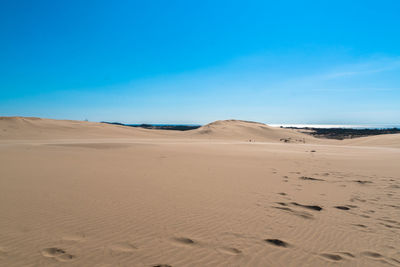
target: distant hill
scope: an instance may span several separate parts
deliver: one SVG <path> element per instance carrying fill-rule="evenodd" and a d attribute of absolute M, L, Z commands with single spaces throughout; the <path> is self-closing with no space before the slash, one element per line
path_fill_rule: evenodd
<path fill-rule="evenodd" d="M 84 138 L 109 138 L 116 137 L 120 138 L 143 137 L 162 136 L 162 131 L 156 130 L 149 130 L 141 128 L 126 127 L 124 126 L 93 122 L 68 120 L 59 120 L 30 117 L 0 117 L 0 139 L 46 139 L 51 138 L 55 139 Z"/>
<path fill-rule="evenodd" d="M 294 130 L 272 127 L 262 123 L 238 120 L 219 120 L 203 126 L 195 130 L 190 131 L 191 136 L 199 138 L 220 139 L 236 140 L 254 142 L 260 141 L 265 142 L 274 142 L 297 143 L 313 142 L 318 141 L 314 137 Z"/>
<path fill-rule="evenodd" d="M 177 139 L 188 140 L 192 139 L 207 140 L 219 140 L 249 142 L 299 143 L 297 144 L 308 143 L 342 145 L 383 146 L 388 147 L 400 147 L 400 134 L 384 134 L 372 136 L 341 140 L 334 140 L 330 139 L 313 137 L 310 133 L 303 133 L 296 129 L 291 129 L 272 127 L 262 123 L 237 120 L 222 120 L 213 122 L 203 126 L 165 125 L 139 125 L 131 127 L 118 123 L 102 123 L 82 121 L 46 119 L 33 117 L 0 117 L 0 139 L 6 140 L 53 139 L 100 139 L 115 138 L 138 139 Z"/>

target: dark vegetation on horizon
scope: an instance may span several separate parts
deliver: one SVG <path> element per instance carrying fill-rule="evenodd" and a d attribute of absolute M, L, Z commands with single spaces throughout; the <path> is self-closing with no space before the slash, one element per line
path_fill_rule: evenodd
<path fill-rule="evenodd" d="M 369 136 L 373 135 L 390 134 L 395 134 L 400 133 L 400 128 L 376 129 L 365 129 L 343 128 L 317 128 L 307 127 L 303 128 L 293 127 L 283 127 L 286 128 L 300 130 L 300 132 L 308 134 L 318 138 L 338 139 L 339 140 L 355 138 Z"/>
<path fill-rule="evenodd" d="M 153 124 L 126 124 L 115 122 L 101 122 L 104 123 L 118 125 L 132 127 L 138 127 L 148 129 L 152 129 L 171 130 L 176 130 L 183 131 L 196 129 L 201 127 L 201 125 L 170 125 L 164 124 L 166 125 L 160 124 L 161 125 Z"/>

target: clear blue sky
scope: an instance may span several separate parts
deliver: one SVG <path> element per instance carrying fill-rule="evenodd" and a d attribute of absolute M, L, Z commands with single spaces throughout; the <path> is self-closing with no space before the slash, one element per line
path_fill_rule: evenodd
<path fill-rule="evenodd" d="M 275 123 L 400 123 L 400 1 L 349 1 L 166 1 L 40 1 L 2 0 L 0 6 L 0 116 L 32 116 L 99 121 L 103 120 L 136 123 L 204 123 L 219 119 L 233 118 Z"/>

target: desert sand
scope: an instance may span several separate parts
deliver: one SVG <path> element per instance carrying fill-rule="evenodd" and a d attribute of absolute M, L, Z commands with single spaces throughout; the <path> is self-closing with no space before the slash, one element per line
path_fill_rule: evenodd
<path fill-rule="evenodd" d="M 182 132 L 176 131 L 152 130 L 89 122 L 16 117 L 1 117 L 0 122 L 0 266 L 345 266 L 400 266 L 400 135 L 384 135 L 342 141 L 318 139 L 290 130 L 270 127 L 264 124 L 232 120 L 215 122 L 194 130 Z"/>

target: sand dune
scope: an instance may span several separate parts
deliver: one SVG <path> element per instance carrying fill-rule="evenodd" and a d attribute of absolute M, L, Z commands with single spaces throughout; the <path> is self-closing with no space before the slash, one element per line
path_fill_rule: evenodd
<path fill-rule="evenodd" d="M 400 134 L 383 134 L 385 135 L 380 135 L 364 137 L 357 138 L 349 140 L 345 140 L 344 143 L 350 145 L 374 146 L 381 147 L 391 147 L 400 148 Z"/>
<path fill-rule="evenodd" d="M 84 139 L 121 138 L 150 139 L 155 138 L 164 139 L 221 140 L 251 142 L 305 143 L 316 144 L 368 146 L 400 147 L 400 134 L 390 134 L 350 139 L 341 141 L 317 138 L 291 129 L 272 127 L 262 123 L 237 120 L 224 120 L 212 122 L 197 129 L 188 131 L 181 131 L 148 129 L 124 126 L 102 123 L 67 120 L 57 120 L 32 117 L 0 117 L 0 139 L 6 140 L 57 139 Z"/>
<path fill-rule="evenodd" d="M 86 122 L 82 121 L 62 120 L 45 119 L 33 117 L 0 117 L 0 139 L 46 139 L 50 138 L 55 139 L 69 138 L 76 139 L 82 138 L 125 137 L 132 138 L 130 137 L 145 138 L 151 136 L 162 136 L 168 134 L 164 131 L 156 130 L 149 130 L 141 128 L 128 127 L 103 123 Z"/>
<path fill-rule="evenodd" d="M 154 137 L 204 139 L 234 140 L 241 141 L 286 142 L 291 143 L 318 142 L 317 138 L 288 129 L 275 128 L 261 123 L 233 120 L 217 121 L 203 126 L 198 129 L 189 131 L 172 131 L 148 129 L 130 127 L 108 124 L 78 121 L 45 119 L 39 118 L 15 117 L 0 117 L 0 138 L 5 139 L 41 139 L 52 138 L 56 139 L 65 138 L 93 138 L 112 137 L 145 138 Z"/>
<path fill-rule="evenodd" d="M 355 140 L 327 142 L 288 130 L 269 127 L 263 124 L 238 121 L 219 121 L 195 130 L 186 132 L 149 130 L 96 123 L 28 118 L 0 118 L 0 266 L 344 266 L 400 266 L 400 149 L 396 148 L 397 135 L 369 137 L 357 144 Z M 286 142 L 279 140 L 290 137 L 292 141 Z"/>
<path fill-rule="evenodd" d="M 259 142 L 276 142 L 299 143 L 311 142 L 316 143 L 321 141 L 309 135 L 308 135 L 289 129 L 278 128 L 269 126 L 265 124 L 254 122 L 235 120 L 225 120 L 213 122 L 191 132 L 192 136 L 199 138 L 207 138 L 216 139 L 233 140 Z"/>

